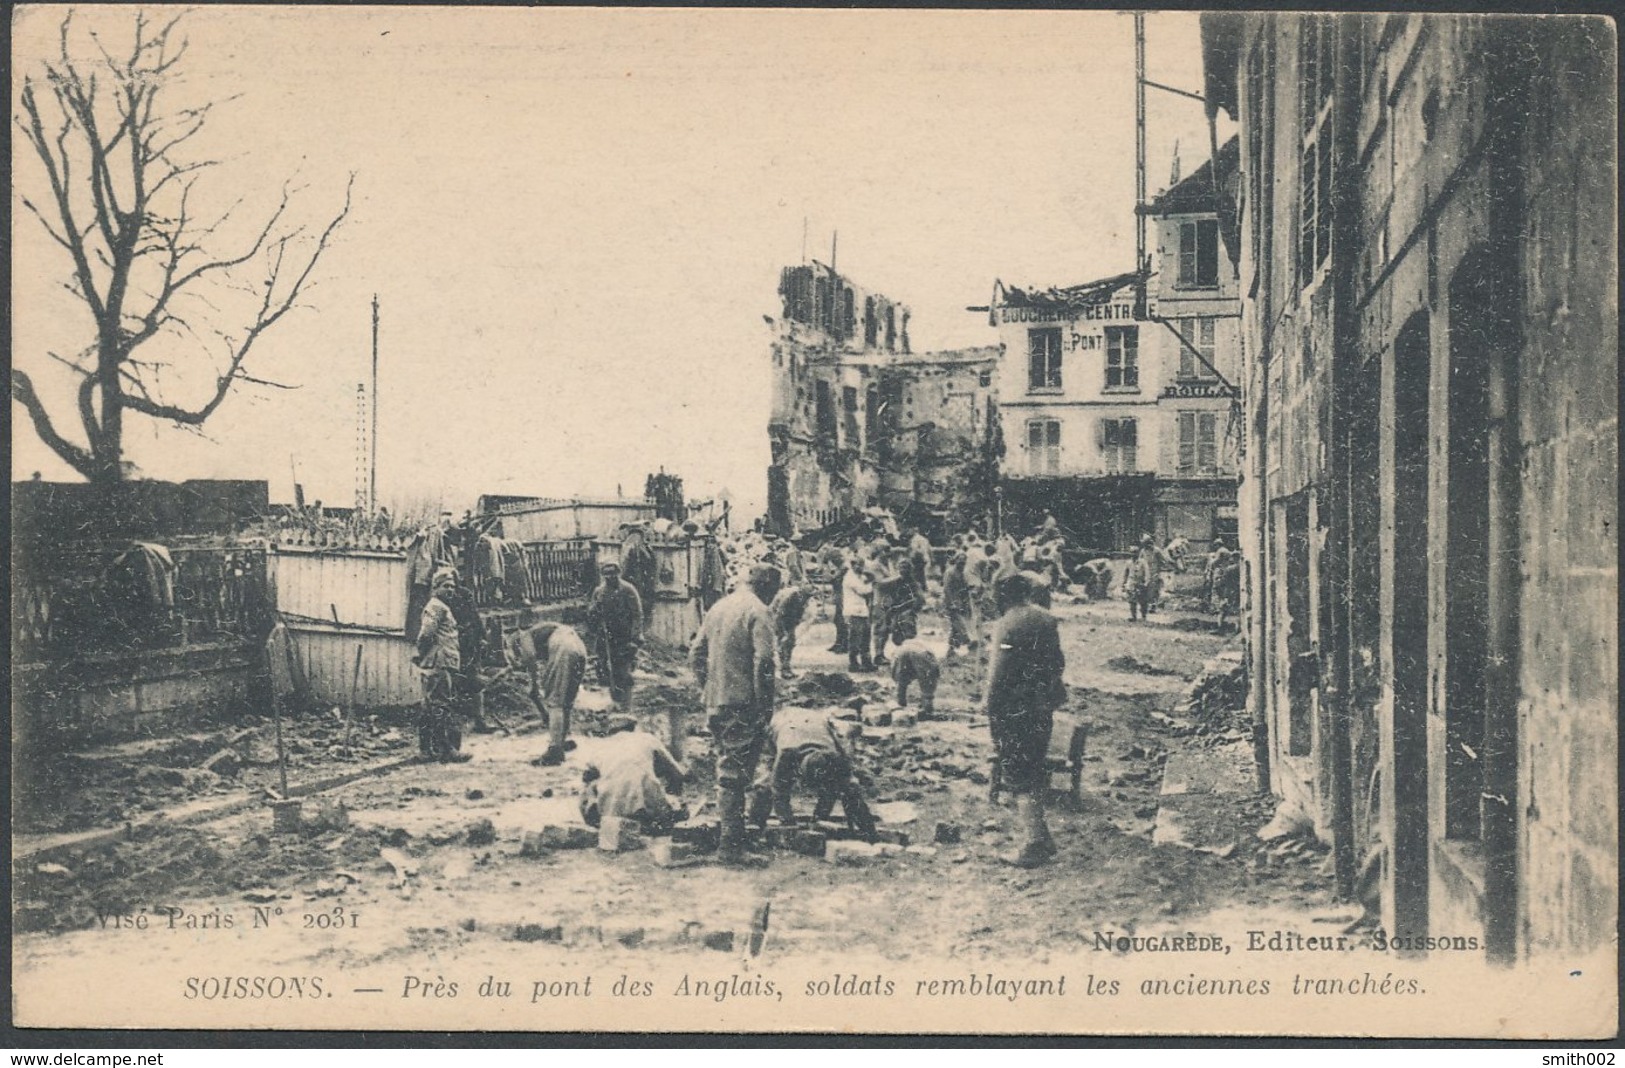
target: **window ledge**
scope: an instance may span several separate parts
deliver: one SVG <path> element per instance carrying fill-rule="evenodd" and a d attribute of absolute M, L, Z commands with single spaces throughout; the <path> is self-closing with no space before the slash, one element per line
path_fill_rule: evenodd
<path fill-rule="evenodd" d="M 1125 395 L 1139 394 L 1142 390 L 1137 386 L 1107 386 L 1102 389 L 1102 394 Z"/>
<path fill-rule="evenodd" d="M 1186 284 L 1176 283 L 1173 288 L 1180 293 L 1197 291 L 1217 293 L 1222 288 L 1218 282 L 1211 284 L 1202 284 L 1190 283 Z"/>
<path fill-rule="evenodd" d="M 1044 387 L 1040 388 L 1028 388 L 1027 395 L 1031 396 L 1036 395 L 1053 396 L 1064 395 L 1064 387 Z"/>

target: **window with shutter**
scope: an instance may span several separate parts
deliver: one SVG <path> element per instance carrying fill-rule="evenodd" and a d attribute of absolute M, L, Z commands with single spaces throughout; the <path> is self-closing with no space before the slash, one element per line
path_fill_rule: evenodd
<path fill-rule="evenodd" d="M 1179 453 L 1178 468 L 1181 475 L 1187 477 L 1209 477 L 1217 474 L 1217 414 L 1212 412 L 1180 412 L 1179 417 Z"/>
<path fill-rule="evenodd" d="M 1060 472 L 1060 423 L 1056 420 L 1030 420 L 1027 425 L 1027 440 L 1029 473 L 1036 475 L 1054 475 Z"/>
<path fill-rule="evenodd" d="M 1178 374 L 1179 379 L 1210 379 L 1215 377 L 1212 368 L 1215 364 L 1215 320 L 1208 317 L 1178 320 L 1177 330 L 1185 343 L 1180 346 L 1180 358 Z M 1192 348 L 1201 354 L 1202 359 L 1198 359 Z"/>
<path fill-rule="evenodd" d="M 1212 413 L 1203 413 L 1198 417 L 1197 434 L 1197 464 L 1199 475 L 1213 475 L 1217 473 L 1217 451 L 1216 430 L 1217 416 Z"/>
<path fill-rule="evenodd" d="M 1332 159 L 1330 117 L 1333 97 L 1335 24 L 1330 16 L 1306 15 L 1299 20 L 1299 114 L 1301 139 L 1299 189 L 1299 285 L 1308 286 L 1328 259 L 1330 242 Z"/>
<path fill-rule="evenodd" d="M 1116 474 L 1131 473 L 1137 470 L 1137 421 L 1132 418 L 1100 420 L 1100 437 L 1103 460 L 1106 472 Z"/>

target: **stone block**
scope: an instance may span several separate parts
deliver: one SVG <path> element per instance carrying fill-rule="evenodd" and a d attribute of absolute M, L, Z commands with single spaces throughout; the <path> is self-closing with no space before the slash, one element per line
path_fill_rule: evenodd
<path fill-rule="evenodd" d="M 825 834 L 815 829 L 798 829 L 791 833 L 786 844 L 791 851 L 808 857 L 819 857 L 824 855 L 828 839 Z"/>
<path fill-rule="evenodd" d="M 670 836 L 673 842 L 685 844 L 699 852 L 709 852 L 717 849 L 719 838 L 719 826 L 715 821 L 701 820 L 691 820 L 675 825 Z"/>
<path fill-rule="evenodd" d="M 697 857 L 697 851 L 692 844 L 669 838 L 659 838 L 651 841 L 648 848 L 650 857 L 657 866 L 665 868 L 676 867 L 692 862 Z"/>
<path fill-rule="evenodd" d="M 919 718 L 915 710 L 905 708 L 892 711 L 891 726 L 899 728 L 911 728 L 916 726 Z"/>
<path fill-rule="evenodd" d="M 306 833 L 319 833 L 342 830 L 348 827 L 350 820 L 346 806 L 340 800 L 321 798 L 313 798 L 305 801 L 300 811 L 300 828 Z"/>
<path fill-rule="evenodd" d="M 933 840 L 936 844 L 948 845 L 959 844 L 962 840 L 963 831 L 959 824 L 951 822 L 938 822 L 936 825 Z"/>
<path fill-rule="evenodd" d="M 563 924 L 548 925 L 532 923 L 519 924 L 515 929 L 512 940 L 523 942 L 563 942 Z"/>
<path fill-rule="evenodd" d="M 642 843 L 637 822 L 618 817 L 604 817 L 599 828 L 598 847 L 602 851 L 618 853 L 627 852 L 641 847 Z"/>
<path fill-rule="evenodd" d="M 828 840 L 825 846 L 824 859 L 828 862 L 838 864 L 863 864 L 875 858 L 878 854 L 875 847 L 866 842 L 854 840 Z"/>
<path fill-rule="evenodd" d="M 493 822 L 488 819 L 481 819 L 470 824 L 465 831 L 465 841 L 470 846 L 477 846 L 490 845 L 496 841 L 496 833 Z"/>
<path fill-rule="evenodd" d="M 541 831 L 542 842 L 547 848 L 558 849 L 577 849 L 590 848 L 596 844 L 596 834 L 587 826 L 567 825 L 547 825 Z"/>
<path fill-rule="evenodd" d="M 863 708 L 862 715 L 862 722 L 865 727 L 890 727 L 893 722 L 893 712 L 889 709 L 877 706 L 871 706 Z"/>
<path fill-rule="evenodd" d="M 553 850 L 590 848 L 597 844 L 597 835 L 592 829 L 582 826 L 562 826 L 550 825 L 537 832 L 527 832 L 522 839 L 521 856 L 532 857 L 539 856 Z"/>

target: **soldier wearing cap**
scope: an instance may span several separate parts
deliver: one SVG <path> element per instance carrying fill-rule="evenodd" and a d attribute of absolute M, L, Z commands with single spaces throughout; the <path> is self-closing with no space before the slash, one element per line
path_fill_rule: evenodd
<path fill-rule="evenodd" d="M 470 757 L 460 752 L 461 735 L 455 679 L 461 668 L 458 624 L 448 600 L 454 596 L 456 577 L 454 570 L 444 569 L 436 573 L 432 586 L 432 595 L 423 612 L 417 640 L 417 652 L 412 661 L 420 668 L 424 699 L 419 725 L 420 760 L 460 763 Z"/>
<path fill-rule="evenodd" d="M 702 623 L 691 650 L 691 663 L 709 718 L 718 787 L 720 829 L 719 858 L 726 864 L 745 862 L 746 794 L 754 779 L 767 728 L 774 710 L 777 634 L 768 608 L 782 584 L 779 569 L 764 564 L 751 568 L 746 584 L 713 605 Z"/>
<path fill-rule="evenodd" d="M 642 644 L 643 610 L 640 596 L 634 587 L 622 579 L 619 563 L 607 559 L 599 566 L 601 580 L 589 599 L 588 616 L 601 679 L 608 687 L 617 711 L 630 714 L 632 710 L 633 672 L 638 651 Z"/>

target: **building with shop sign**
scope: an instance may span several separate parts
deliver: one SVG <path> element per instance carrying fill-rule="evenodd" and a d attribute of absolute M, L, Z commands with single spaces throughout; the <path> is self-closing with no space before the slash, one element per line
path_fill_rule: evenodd
<path fill-rule="evenodd" d="M 1239 428 L 1238 294 L 1234 267 L 1221 252 L 1214 168 L 1209 162 L 1153 200 L 1145 209 L 1155 229 L 1155 254 L 1142 310 L 1134 272 L 1060 289 L 1030 290 L 996 283 L 988 315 L 1000 334 L 1002 352 L 995 383 L 1005 449 L 1001 485 L 1004 526 L 1018 532 L 1037 525 L 1047 509 L 1081 547 L 1105 551 L 1126 550 L 1148 530 L 1161 541 L 1183 536 L 1203 550 L 1219 535 L 1235 539 Z M 1235 142 L 1220 149 L 1220 174 L 1234 171 Z"/>

